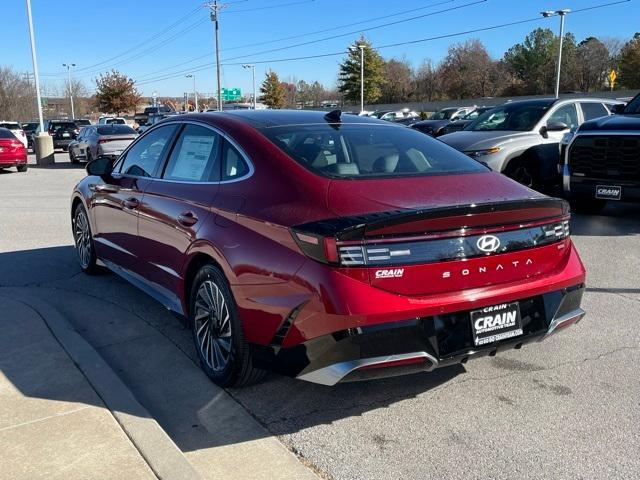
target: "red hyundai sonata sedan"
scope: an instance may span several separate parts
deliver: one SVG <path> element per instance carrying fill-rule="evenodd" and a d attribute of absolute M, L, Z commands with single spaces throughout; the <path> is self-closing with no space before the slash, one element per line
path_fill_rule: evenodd
<path fill-rule="evenodd" d="M 242 111 L 175 116 L 154 126 L 129 146 L 115 163 L 102 157 L 87 165 L 88 175 L 74 188 L 71 206 L 73 233 L 81 268 L 91 274 L 99 264 L 113 270 L 189 322 L 202 367 L 212 380 L 222 386 L 240 385 L 257 380 L 265 368 L 321 384 L 432 370 L 538 341 L 583 318 L 581 303 L 586 273 L 569 235 L 569 209 L 564 201 L 543 196 L 489 169 L 433 138 L 392 123 L 333 112 L 275 111 Z"/>

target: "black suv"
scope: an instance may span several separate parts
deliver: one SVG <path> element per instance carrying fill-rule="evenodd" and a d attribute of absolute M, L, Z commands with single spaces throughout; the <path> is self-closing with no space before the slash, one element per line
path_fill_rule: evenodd
<path fill-rule="evenodd" d="M 576 210 L 594 214 L 604 207 L 607 201 L 629 201 L 640 202 L 640 93 L 625 106 L 617 107 L 614 115 L 600 118 L 585 122 L 572 134 L 568 134 L 563 141 L 564 147 L 561 156 L 561 164 L 564 191 L 571 200 Z"/>
<path fill-rule="evenodd" d="M 52 137 L 54 149 L 56 148 L 60 148 L 67 152 L 70 143 L 77 137 L 79 130 L 75 122 L 70 120 L 47 120 L 44 125 L 45 131 Z"/>

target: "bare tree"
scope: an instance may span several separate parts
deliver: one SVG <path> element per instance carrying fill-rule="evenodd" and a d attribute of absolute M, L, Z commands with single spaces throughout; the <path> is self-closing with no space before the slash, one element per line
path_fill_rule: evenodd
<path fill-rule="evenodd" d="M 430 102 L 440 97 L 441 93 L 441 80 L 439 68 L 435 66 L 430 59 L 426 59 L 418 69 L 414 76 L 414 86 L 415 94 L 418 100 Z"/>
<path fill-rule="evenodd" d="M 36 104 L 35 89 L 31 84 L 25 75 L 19 73 L 8 67 L 0 67 L 0 119 L 7 120 L 24 121 L 33 119 L 36 115 Z"/>
<path fill-rule="evenodd" d="M 382 85 L 382 94 L 380 99 L 381 103 L 398 103 L 408 101 L 413 94 L 413 85 L 412 81 L 413 75 L 413 70 L 408 60 L 404 59 L 399 60 L 393 58 L 385 62 L 384 69 L 385 81 Z"/>

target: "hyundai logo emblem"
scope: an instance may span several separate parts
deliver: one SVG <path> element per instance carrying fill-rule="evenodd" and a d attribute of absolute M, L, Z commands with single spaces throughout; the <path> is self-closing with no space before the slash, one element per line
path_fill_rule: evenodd
<path fill-rule="evenodd" d="M 481 251 L 489 253 L 494 252 L 500 247 L 500 242 L 499 238 L 493 235 L 484 235 L 478 239 L 476 245 Z"/>

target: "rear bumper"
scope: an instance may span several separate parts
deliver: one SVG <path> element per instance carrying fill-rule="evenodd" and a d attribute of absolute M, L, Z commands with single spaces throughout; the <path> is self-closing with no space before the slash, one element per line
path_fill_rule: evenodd
<path fill-rule="evenodd" d="M 6 157 L 0 157 L 0 167 L 5 168 L 26 164 L 27 162 L 27 157 L 25 154 L 24 156 Z"/>
<path fill-rule="evenodd" d="M 543 340 L 565 328 L 580 321 L 585 313 L 580 307 L 584 284 L 578 285 L 519 300 L 522 317 L 523 335 L 479 347 L 474 347 L 468 310 L 401 321 L 343 330 L 319 337 L 289 348 L 283 348 L 276 346 L 254 347 L 254 359 L 258 366 L 266 366 L 281 373 L 311 382 L 327 385 L 333 385 L 341 381 L 350 381 L 406 374 L 421 371 L 431 371 L 437 368 L 466 362 L 470 359 L 487 355 L 514 348 L 518 349 L 530 342 Z"/>

